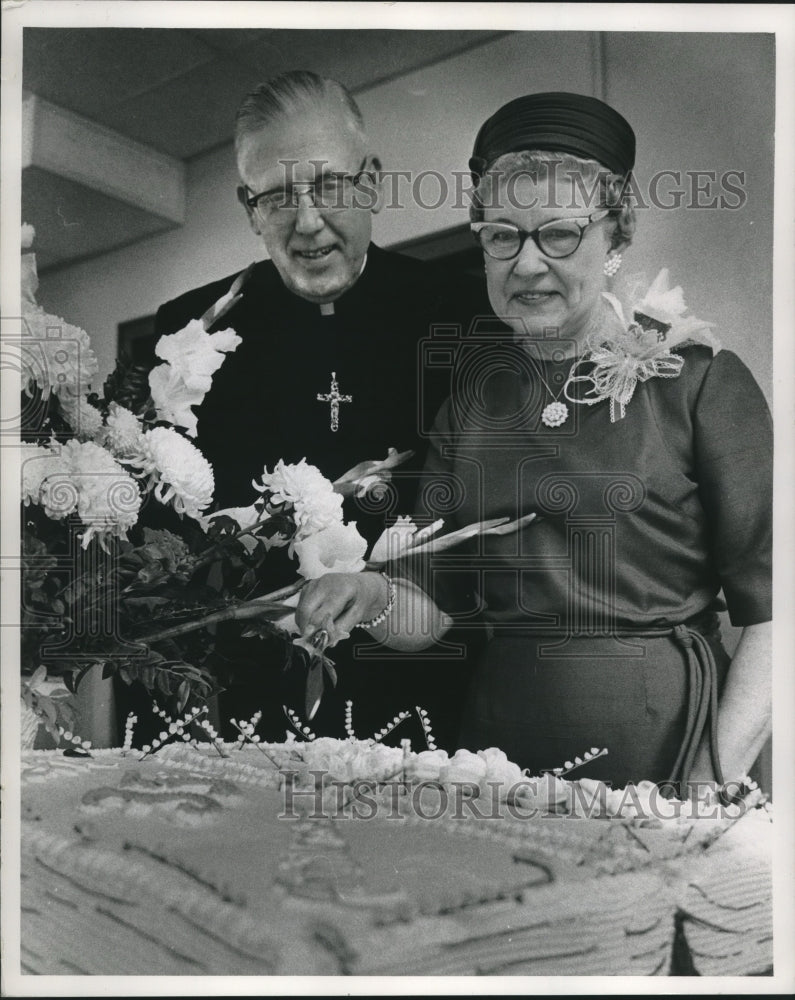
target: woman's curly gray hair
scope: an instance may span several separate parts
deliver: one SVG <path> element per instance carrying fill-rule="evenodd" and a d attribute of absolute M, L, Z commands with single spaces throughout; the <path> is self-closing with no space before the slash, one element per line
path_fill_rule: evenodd
<path fill-rule="evenodd" d="M 629 175 L 620 175 L 610 171 L 596 160 L 582 158 L 561 152 L 542 150 L 507 152 L 492 163 L 480 179 L 472 195 L 470 215 L 472 221 L 482 221 L 485 207 L 493 206 L 501 186 L 507 182 L 509 198 L 511 183 L 523 174 L 537 183 L 542 179 L 571 176 L 583 191 L 594 198 L 593 210 L 607 208 L 614 226 L 611 238 L 611 249 L 622 249 L 631 243 L 636 224 L 635 214 L 631 199 L 631 190 L 628 184 Z"/>

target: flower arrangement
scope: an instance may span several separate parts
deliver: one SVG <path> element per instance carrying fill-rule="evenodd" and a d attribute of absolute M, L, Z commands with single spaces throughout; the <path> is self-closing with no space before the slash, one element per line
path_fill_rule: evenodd
<path fill-rule="evenodd" d="M 148 374 L 121 361 L 99 394 L 90 390 L 98 365 L 86 332 L 45 311 L 36 301 L 37 278 L 34 254 L 23 253 L 21 384 L 22 606 L 21 654 L 24 702 L 57 741 L 71 726 L 66 695 L 75 692 L 84 674 L 96 664 L 103 664 L 105 677 L 116 672 L 127 682 L 137 679 L 183 707 L 191 699 L 208 697 L 217 686 L 195 643 L 152 644 L 138 634 L 156 611 L 199 614 L 205 606 L 235 599 L 234 588 L 211 589 L 206 580 L 208 565 L 232 558 L 200 521 L 213 502 L 213 469 L 186 435 L 195 435 L 196 419 L 190 407 L 200 403 L 211 382 L 203 373 L 215 371 L 240 341 L 231 330 L 209 335 L 199 321 L 157 345 L 164 362 Z M 179 533 L 148 526 L 146 511 L 154 506 L 171 507 L 179 517 Z M 59 696 L 43 692 L 45 676 L 61 680 Z M 32 229 L 23 227 L 23 251 L 32 243 Z M 169 386 L 167 404 L 161 387 Z"/>
<path fill-rule="evenodd" d="M 121 360 L 99 394 L 90 388 L 98 367 L 87 333 L 45 312 L 36 302 L 37 281 L 34 255 L 23 253 L 22 442 L 22 672 L 30 679 L 23 687 L 28 705 L 46 723 L 56 742 L 72 722 L 58 715 L 63 703 L 33 693 L 44 669 L 74 693 L 88 670 L 100 663 L 105 677 L 116 675 L 128 683 L 138 680 L 176 716 L 195 709 L 220 688 L 212 626 L 233 622 L 242 637 L 279 636 L 287 661 L 293 654 L 309 660 L 306 705 L 311 720 L 323 694 L 324 676 L 336 683 L 333 662 L 297 634 L 293 613 L 302 584 L 330 572 L 352 572 L 381 567 L 408 554 L 455 545 L 474 534 L 513 531 L 532 518 L 509 524 L 503 518 L 437 537 L 442 521 L 421 530 L 404 516 L 385 532 L 367 556 L 367 542 L 343 516 L 343 498 L 380 487 L 410 454 L 390 449 L 385 459 L 362 462 L 333 483 L 304 460 L 291 466 L 280 461 L 252 484 L 252 504 L 213 512 L 214 471 L 193 442 L 198 424 L 194 411 L 212 385 L 212 377 L 241 340 L 231 329 L 207 332 L 239 298 L 246 272 L 205 316 L 157 342 L 156 353 L 162 362 L 150 371 Z M 285 548 L 296 563 L 296 581 L 275 592 L 263 593 L 258 571 L 273 548 Z M 171 508 L 174 527 L 162 527 L 162 509 Z"/>

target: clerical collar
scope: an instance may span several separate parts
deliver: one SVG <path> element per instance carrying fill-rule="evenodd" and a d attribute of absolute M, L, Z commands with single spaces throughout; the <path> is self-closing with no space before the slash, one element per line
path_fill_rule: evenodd
<path fill-rule="evenodd" d="M 320 303 L 319 306 L 321 316 L 331 316 L 335 314 L 335 304 L 333 301 L 326 303 Z M 365 269 L 367 262 L 367 252 L 364 257 L 360 271 L 356 281 L 358 281 Z"/>

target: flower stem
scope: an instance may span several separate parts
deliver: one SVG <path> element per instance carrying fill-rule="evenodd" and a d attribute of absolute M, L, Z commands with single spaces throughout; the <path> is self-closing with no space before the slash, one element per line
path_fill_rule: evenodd
<path fill-rule="evenodd" d="M 228 607 L 199 618 L 152 633 L 136 637 L 137 642 L 149 643 L 179 636 L 212 625 L 228 621 L 250 619 L 276 612 L 287 613 L 293 609 L 280 603 L 284 599 L 298 592 L 303 586 L 305 581 L 301 579 L 292 584 L 266 595 L 240 605 Z"/>
<path fill-rule="evenodd" d="M 245 536 L 250 535 L 255 535 L 256 530 L 260 528 L 263 524 L 273 519 L 270 517 L 260 521 L 248 528 L 242 529 L 235 533 L 224 537 L 210 549 L 193 564 L 192 571 L 194 573 L 199 569 L 214 561 L 219 554 L 229 542 L 236 541 Z"/>

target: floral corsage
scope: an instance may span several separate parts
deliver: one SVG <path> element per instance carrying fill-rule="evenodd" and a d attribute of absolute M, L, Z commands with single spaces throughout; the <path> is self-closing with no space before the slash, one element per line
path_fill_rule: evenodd
<path fill-rule="evenodd" d="M 632 322 L 626 323 L 621 302 L 611 293 L 602 293 L 618 317 L 617 331 L 607 338 L 603 336 L 589 338 L 589 349 L 572 368 L 564 389 L 565 398 L 572 403 L 592 405 L 609 399 L 611 423 L 624 418 L 627 404 L 631 401 L 637 384 L 653 377 L 674 378 L 680 374 L 684 361 L 681 356 L 672 352 L 672 348 L 688 343 L 701 343 L 710 346 L 716 354 L 721 345 L 710 330 L 711 324 L 692 316 L 685 316 L 687 310 L 680 285 L 669 289 L 669 271 L 663 268 L 642 298 L 631 297 Z M 581 382 L 589 385 L 584 394 L 573 396 L 573 387 Z M 577 374 L 581 367 L 591 367 L 587 374 Z"/>

